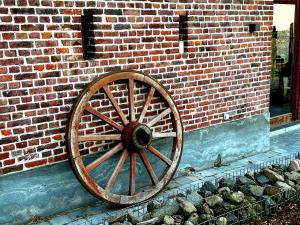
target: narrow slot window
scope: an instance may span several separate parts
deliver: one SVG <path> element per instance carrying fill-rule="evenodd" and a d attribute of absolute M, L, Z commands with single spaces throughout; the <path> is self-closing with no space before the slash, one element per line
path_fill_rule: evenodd
<path fill-rule="evenodd" d="M 87 13 L 85 13 L 85 14 L 81 16 L 81 24 L 82 40 L 83 54 L 83 58 L 86 60 L 95 58 L 95 43 L 94 36 L 95 38 L 94 31 L 93 14 Z"/>
<path fill-rule="evenodd" d="M 188 17 L 186 13 L 185 15 L 181 15 L 179 19 L 179 52 L 182 53 L 186 52 L 188 37 Z"/>

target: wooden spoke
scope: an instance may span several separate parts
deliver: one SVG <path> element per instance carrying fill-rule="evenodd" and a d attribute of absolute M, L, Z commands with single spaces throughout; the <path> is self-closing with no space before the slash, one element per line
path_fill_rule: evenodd
<path fill-rule="evenodd" d="M 152 146 L 150 145 L 146 148 L 155 155 L 162 160 L 167 164 L 170 166 L 171 166 L 172 162 L 170 159 L 165 156 L 160 152 Z"/>
<path fill-rule="evenodd" d="M 151 87 L 147 95 L 145 103 L 142 111 L 138 120 L 139 123 L 143 123 L 142 122 L 144 118 L 148 108 L 150 104 L 154 94 L 155 90 L 155 88 Z"/>
<path fill-rule="evenodd" d="M 136 154 L 135 152 L 131 152 L 130 157 L 130 182 L 129 191 L 129 195 L 134 195 L 136 186 Z"/>
<path fill-rule="evenodd" d="M 133 79 L 129 79 L 129 93 L 128 91 L 129 97 L 129 106 L 130 120 L 131 122 L 135 121 L 135 117 L 134 102 L 134 81 Z"/>
<path fill-rule="evenodd" d="M 98 141 L 115 140 L 121 140 L 121 134 L 112 134 L 108 135 L 93 135 L 79 136 L 78 139 L 79 142 L 90 141 Z"/>
<path fill-rule="evenodd" d="M 109 193 L 114 184 L 119 174 L 120 173 L 123 166 L 128 157 L 129 153 L 127 149 L 125 149 L 122 154 L 120 159 L 118 163 L 109 180 L 106 186 L 105 190 Z"/>
<path fill-rule="evenodd" d="M 153 132 L 152 135 L 153 138 L 157 138 L 172 137 L 176 137 L 176 132 L 168 132 L 162 133 L 164 132 Z"/>
<path fill-rule="evenodd" d="M 158 179 L 152 167 L 144 150 L 140 150 L 139 153 L 139 155 L 141 158 L 145 167 L 146 167 L 148 174 L 149 174 L 152 181 L 153 185 L 156 185 L 158 183 Z"/>
<path fill-rule="evenodd" d="M 98 166 L 105 161 L 114 155 L 118 152 L 122 150 L 124 148 L 122 143 L 119 143 L 119 144 L 115 146 L 115 147 L 108 151 L 100 157 L 91 163 L 86 167 L 87 172 L 89 173 Z"/>
<path fill-rule="evenodd" d="M 87 105 L 86 107 L 85 105 L 85 110 L 91 113 L 96 116 L 102 120 L 106 122 L 117 129 L 121 131 L 122 131 L 124 127 L 121 125 L 120 125 L 111 119 L 104 115 L 100 113 L 100 112 L 93 108 L 89 105 Z"/>
<path fill-rule="evenodd" d="M 103 88 L 111 102 L 115 109 L 118 113 L 124 125 L 127 125 L 129 122 L 123 112 L 119 106 L 112 93 L 107 85 L 104 85 Z"/>
<path fill-rule="evenodd" d="M 171 109 L 169 108 L 168 108 L 165 110 L 157 116 L 146 125 L 150 127 L 151 127 L 167 115 L 171 113 Z"/>

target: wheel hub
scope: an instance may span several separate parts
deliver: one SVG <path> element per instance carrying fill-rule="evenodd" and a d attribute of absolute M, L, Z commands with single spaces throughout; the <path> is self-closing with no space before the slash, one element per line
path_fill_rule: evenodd
<path fill-rule="evenodd" d="M 152 138 L 152 132 L 150 128 L 147 125 L 138 123 L 139 122 L 130 122 L 124 129 L 122 133 L 122 140 L 126 148 L 130 151 L 132 151 L 137 152 L 151 144 Z"/>

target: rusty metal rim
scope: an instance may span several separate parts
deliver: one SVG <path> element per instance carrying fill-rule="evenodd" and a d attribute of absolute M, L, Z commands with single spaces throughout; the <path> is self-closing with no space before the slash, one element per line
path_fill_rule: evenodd
<path fill-rule="evenodd" d="M 142 202 L 156 195 L 169 183 L 177 168 L 182 154 L 183 132 L 181 119 L 177 108 L 173 99 L 166 89 L 155 79 L 147 75 L 134 71 L 121 71 L 121 72 L 105 74 L 96 79 L 88 85 L 77 99 L 73 107 L 72 112 L 67 131 L 67 141 L 69 156 L 73 170 L 81 183 L 92 195 L 111 204 L 125 206 Z M 77 133 L 80 119 L 84 110 L 84 106 L 96 92 L 104 86 L 112 82 L 120 80 L 128 80 L 133 79 L 137 81 L 145 83 L 159 92 L 163 99 L 171 109 L 171 116 L 173 125 L 176 132 L 176 137 L 174 138 L 171 157 L 172 163 L 166 170 L 160 178 L 159 182 L 153 187 L 143 192 L 135 194 L 131 196 L 127 195 L 118 195 L 106 191 L 93 180 L 87 171 L 80 155 L 78 145 L 78 135 Z"/>

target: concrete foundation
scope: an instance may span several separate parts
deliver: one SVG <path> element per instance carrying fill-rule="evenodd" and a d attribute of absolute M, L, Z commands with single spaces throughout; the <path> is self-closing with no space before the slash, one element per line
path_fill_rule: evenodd
<path fill-rule="evenodd" d="M 68 162 L 58 164 L 10 175 L 4 176 L 0 178 L 0 224 L 23 224 L 35 216 L 47 216 L 93 203 L 98 201 L 83 188 L 75 177 L 70 167 Z M 269 150 L 270 146 L 269 135 L 269 119 L 268 114 L 265 114 L 234 122 L 228 123 L 191 132 L 185 134 L 184 139 L 184 149 L 180 167 L 192 166 L 203 169 L 212 166 L 218 154 L 221 154 L 222 160 L 226 163 L 247 156 L 252 155 Z M 169 145 L 168 141 L 158 143 L 163 150 Z"/>

